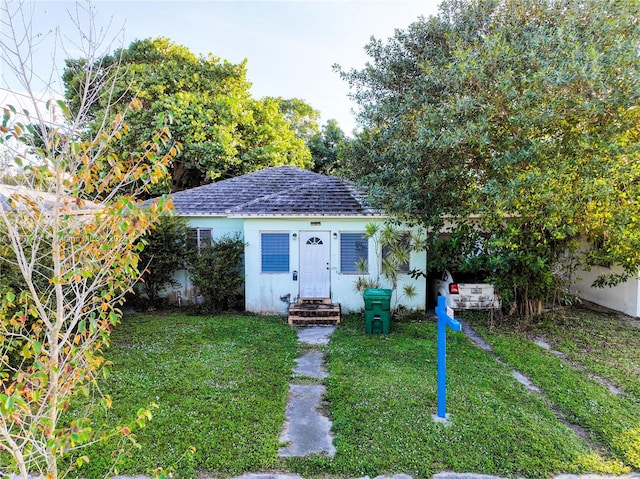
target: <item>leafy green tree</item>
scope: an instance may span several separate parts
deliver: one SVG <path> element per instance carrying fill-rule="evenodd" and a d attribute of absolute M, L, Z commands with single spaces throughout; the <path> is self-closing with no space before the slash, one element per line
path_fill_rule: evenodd
<path fill-rule="evenodd" d="M 320 113 L 302 100 L 297 98 L 289 99 L 278 98 L 279 104 L 279 111 L 290 124 L 290 128 L 295 132 L 297 137 L 302 139 L 308 143 L 310 139 L 317 135 L 320 131 L 318 121 L 320 118 Z"/>
<path fill-rule="evenodd" d="M 340 128 L 336 119 L 330 119 L 322 127 L 321 131 L 308 140 L 308 145 L 312 156 L 314 165 L 313 170 L 318 173 L 330 175 L 336 173 L 339 168 L 339 151 L 346 139 L 344 132 Z"/>
<path fill-rule="evenodd" d="M 128 47 L 95 61 L 90 70 L 85 60 L 67 59 L 64 75 L 66 95 L 74 112 L 83 106 L 89 97 L 96 99 L 90 110 L 94 118 L 92 132 L 101 125 L 101 117 L 117 113 L 133 98 L 139 99 L 144 106 L 128 117 L 128 131 L 123 133 L 123 144 L 128 147 L 136 141 L 150 138 L 157 114 L 164 114 L 171 119 L 170 130 L 173 138 L 182 144 L 182 152 L 169 164 L 170 180 L 160 184 L 155 193 L 181 190 L 206 183 L 219 178 L 227 178 L 266 167 L 284 164 L 306 167 L 311 165 L 311 153 L 283 113 L 298 111 L 284 106 L 288 103 L 297 105 L 296 101 L 267 98 L 260 100 L 250 97 L 250 84 L 246 78 L 246 62 L 234 64 L 212 56 L 196 56 L 187 49 L 164 38 L 136 40 Z M 109 89 L 101 88 L 108 80 L 113 87 Z M 117 63 L 120 67 L 112 68 Z"/>
<path fill-rule="evenodd" d="M 394 315 L 402 305 L 400 301 L 403 297 L 409 299 L 414 298 L 417 294 L 415 284 L 404 284 L 399 291 L 398 285 L 403 265 L 409 265 L 411 251 L 425 251 L 425 238 L 423 232 L 417 229 L 411 232 L 401 231 L 394 225 L 390 223 L 381 224 L 375 223 L 368 223 L 365 227 L 364 237 L 373 241 L 376 263 L 375 268 L 376 276 L 369 276 L 370 269 L 366 260 L 362 259 L 357 264 L 357 270 L 365 276 L 359 276 L 354 283 L 354 289 L 360 293 L 370 288 L 390 288 L 395 294 L 395 301 L 392 307 L 392 315 Z M 419 275 L 419 271 L 415 270 L 409 274 Z"/>
<path fill-rule="evenodd" d="M 483 232 L 483 252 L 473 262 L 483 262 L 504 294 L 525 315 L 540 313 L 544 301 L 556 295 L 559 285 L 557 271 L 568 251 L 577 254 L 581 239 L 592 245 L 581 257 L 586 262 L 605 259 L 624 268 L 623 275 L 604 275 L 597 284 L 614 284 L 637 274 L 640 267 L 640 160 L 639 156 L 640 74 L 637 47 L 640 42 L 639 1 L 583 0 L 444 0 L 436 17 L 422 18 L 384 43 L 374 39 L 366 48 L 371 60 L 364 69 L 342 72 L 360 106 L 359 120 L 363 131 L 344 149 L 350 173 L 373 187 L 377 201 L 391 213 L 426 226 L 431 231 L 442 230 L 451 219 L 454 226 L 444 228 L 454 237 L 457 230 L 469 227 L 467 219 L 476 214 L 474 227 Z"/>
<path fill-rule="evenodd" d="M 313 165 L 313 171 L 327 175 L 335 174 L 339 168 L 339 150 L 342 146 L 346 138 L 338 123 L 335 119 L 330 119 L 320 128 L 318 124 L 320 113 L 300 99 L 286 99 L 278 98 L 281 113 L 290 124 L 290 128 L 294 130 L 297 137 L 304 140 L 311 153 Z"/>
<path fill-rule="evenodd" d="M 0 298 L 5 298 L 7 294 L 16 295 L 25 289 L 25 283 L 10 245 L 6 230 L 0 226 Z M 12 316 L 19 312 L 19 304 L 12 307 L 6 308 L 4 314 Z"/>
<path fill-rule="evenodd" d="M 176 286 L 180 284 L 172 277 L 175 272 L 185 267 L 187 263 L 187 245 L 189 229 L 185 218 L 173 215 L 167 215 L 151 230 L 141 238 L 144 248 L 140 254 L 140 265 L 146 268 L 142 276 L 142 289 L 152 304 L 156 304 L 163 289 L 169 286 Z"/>
<path fill-rule="evenodd" d="M 311 166 L 311 155 L 303 140 L 297 137 L 294 131 L 290 129 L 290 124 L 280 112 L 280 100 L 267 97 L 260 100 L 253 100 L 249 101 L 250 113 L 250 118 L 242 124 L 237 125 L 237 137 L 234 141 L 234 156 L 228 164 L 224 173 L 218 173 L 217 177 L 224 179 L 241 175 L 267 167 L 287 165 L 292 165 L 304 168 Z"/>

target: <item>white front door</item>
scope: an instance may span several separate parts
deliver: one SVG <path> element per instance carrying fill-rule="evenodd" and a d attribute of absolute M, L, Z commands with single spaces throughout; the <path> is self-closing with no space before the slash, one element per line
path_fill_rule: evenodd
<path fill-rule="evenodd" d="M 300 269 L 299 276 L 300 298 L 330 298 L 330 232 L 303 232 L 302 230 L 299 234 L 300 238 Z"/>

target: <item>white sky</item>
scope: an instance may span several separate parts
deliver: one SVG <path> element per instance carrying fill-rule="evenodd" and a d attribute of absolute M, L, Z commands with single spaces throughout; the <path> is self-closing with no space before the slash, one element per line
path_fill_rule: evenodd
<path fill-rule="evenodd" d="M 127 46 L 135 39 L 165 36 L 199 54 L 209 54 L 237 64 L 247 57 L 248 80 L 252 82 L 253 97 L 274 96 L 301 98 L 321 113 L 323 122 L 334 117 L 347 134 L 356 126 L 351 111 L 354 106 L 348 98 L 348 86 L 331 67 L 335 62 L 346 69 L 363 67 L 367 59 L 364 48 L 372 35 L 383 40 L 392 36 L 395 29 L 404 29 L 419 17 L 436 14 L 439 0 L 390 0 L 382 1 L 354 0 L 224 1 L 212 0 L 190 1 L 132 1 L 98 0 L 93 2 L 98 28 L 109 26 L 109 38 L 116 36 L 121 28 L 123 33 L 109 51 L 121 45 Z M 71 25 L 69 11 L 75 12 L 75 1 L 37 0 L 34 11 L 34 33 L 45 33 L 59 26 L 62 33 L 77 39 L 77 29 Z M 39 74 L 47 76 L 54 67 L 60 71 L 65 57 L 72 53 L 56 52 L 56 61 L 52 60 L 52 35 L 37 46 L 36 68 Z M 0 102 L 3 88 L 18 88 L 10 80 L 5 67 L 0 78 Z M 63 91 L 59 80 L 56 89 Z"/>

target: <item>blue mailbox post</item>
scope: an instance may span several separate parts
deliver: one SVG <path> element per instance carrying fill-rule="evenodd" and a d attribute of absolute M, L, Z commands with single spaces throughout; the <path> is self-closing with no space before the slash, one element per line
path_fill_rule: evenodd
<path fill-rule="evenodd" d="M 461 331 L 461 324 L 453 318 L 454 314 L 452 309 L 446 306 L 446 298 L 443 296 L 439 296 L 436 310 L 438 334 L 437 348 L 438 382 L 437 405 L 437 416 L 442 419 L 446 419 L 446 330 L 447 326 L 456 331 Z"/>

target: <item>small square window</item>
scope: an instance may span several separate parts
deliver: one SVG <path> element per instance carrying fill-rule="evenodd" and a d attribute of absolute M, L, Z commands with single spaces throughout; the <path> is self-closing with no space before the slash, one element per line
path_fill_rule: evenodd
<path fill-rule="evenodd" d="M 194 228 L 189 230 L 187 241 L 187 244 L 190 250 L 196 250 L 199 252 L 204 248 L 212 245 L 212 228 Z"/>

